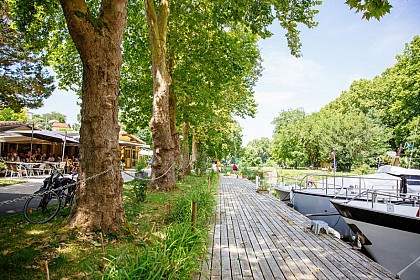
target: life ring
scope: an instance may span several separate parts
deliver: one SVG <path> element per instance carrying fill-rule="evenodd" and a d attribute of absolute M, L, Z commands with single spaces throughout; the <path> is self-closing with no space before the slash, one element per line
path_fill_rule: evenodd
<path fill-rule="evenodd" d="M 416 217 L 420 217 L 420 208 L 417 210 Z"/>

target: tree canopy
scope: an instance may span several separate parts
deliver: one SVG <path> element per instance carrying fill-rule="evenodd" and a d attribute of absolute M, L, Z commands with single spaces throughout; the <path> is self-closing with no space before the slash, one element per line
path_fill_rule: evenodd
<path fill-rule="evenodd" d="M 49 97 L 55 88 L 52 77 L 45 68 L 45 63 L 43 59 L 42 53 L 33 48 L 27 42 L 32 35 L 27 33 L 21 32 L 12 26 L 12 19 L 7 2 L 2 2 L 0 5 L 0 91 L 0 109 L 10 108 L 18 112 L 24 107 L 31 108 L 37 108 L 43 106 L 43 100 Z"/>

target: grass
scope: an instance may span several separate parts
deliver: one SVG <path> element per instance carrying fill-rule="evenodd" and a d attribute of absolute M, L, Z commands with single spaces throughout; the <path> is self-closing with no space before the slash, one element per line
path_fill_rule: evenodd
<path fill-rule="evenodd" d="M 1 179 L 0 180 L 0 187 L 1 187 L 17 184 L 23 183 L 24 181 L 19 180 L 7 179 L 3 178 Z"/>
<path fill-rule="evenodd" d="M 135 189 L 136 183 L 124 184 L 124 205 L 126 212 L 128 232 L 124 235 L 104 235 L 104 251 L 102 251 L 101 236 L 98 232 L 83 234 L 65 227 L 68 213 L 60 214 L 49 223 L 41 225 L 36 225 L 26 222 L 22 214 L 0 217 L 0 273 L 3 279 L 46 279 L 46 268 L 45 261 L 48 261 L 48 267 L 51 279 L 191 279 L 193 274 L 199 271 L 203 256 L 207 251 L 207 238 L 209 222 L 214 216 L 215 189 L 219 181 L 213 176 L 211 188 L 208 187 L 206 176 L 201 177 L 191 176 L 183 183 L 179 183 L 177 189 L 168 193 L 148 191 L 143 203 L 137 196 Z M 192 227 L 191 221 L 191 201 L 198 201 L 197 223 Z"/>

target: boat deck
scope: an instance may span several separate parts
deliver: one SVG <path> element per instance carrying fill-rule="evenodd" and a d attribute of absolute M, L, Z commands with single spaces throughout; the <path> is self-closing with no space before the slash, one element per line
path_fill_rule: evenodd
<path fill-rule="evenodd" d="M 324 234 L 317 235 L 310 230 L 311 221 L 279 200 L 268 194 L 260 194 L 255 191 L 255 184 L 247 180 L 221 176 L 220 182 L 217 211 L 217 215 L 211 236 L 211 245 L 209 249 L 209 256 L 203 267 L 198 279 L 395 279 L 394 275 L 346 243 L 334 237 Z"/>

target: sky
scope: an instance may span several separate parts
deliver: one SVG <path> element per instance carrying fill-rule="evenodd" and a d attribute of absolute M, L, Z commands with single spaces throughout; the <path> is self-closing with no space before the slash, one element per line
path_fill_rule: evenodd
<path fill-rule="evenodd" d="M 360 78 L 371 79 L 396 63 L 395 55 L 402 53 L 406 43 L 410 42 L 415 35 L 420 35 L 420 0 L 391 0 L 393 7 L 390 14 L 385 15 L 380 21 L 373 19 L 369 21 L 363 20 L 361 14 L 357 14 L 346 5 L 343 0 L 323 0 L 323 4 L 318 7 L 319 12 L 316 17 L 319 25 L 311 30 L 301 26 L 302 57 L 296 58 L 291 55 L 282 28 L 275 22 L 270 29 L 275 35 L 259 42 L 264 69 L 255 88 L 255 98 L 258 104 L 258 112 L 255 118 L 247 118 L 239 121 L 243 129 L 243 145 L 254 139 L 265 137 L 272 138 L 274 127 L 271 123 L 276 116 L 283 110 L 303 108 L 307 114 L 318 111 L 324 106 L 338 97 L 342 91 L 348 90 L 351 83 Z M 51 97 L 45 100 L 43 107 L 32 111 L 37 114 L 49 113 L 55 110 L 67 116 L 67 123 L 76 123 L 80 108 L 77 104 L 78 99 L 74 93 L 60 90 L 56 90 Z"/>

